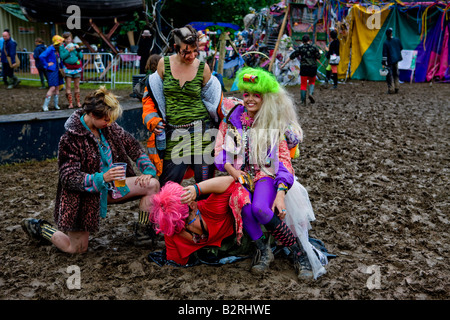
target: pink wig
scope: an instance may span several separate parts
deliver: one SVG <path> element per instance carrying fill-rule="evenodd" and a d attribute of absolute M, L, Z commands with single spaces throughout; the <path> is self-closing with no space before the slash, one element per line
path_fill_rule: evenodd
<path fill-rule="evenodd" d="M 162 232 L 164 235 L 171 236 L 182 231 L 185 226 L 185 220 L 189 215 L 189 205 L 181 203 L 181 196 L 183 193 L 183 187 L 177 183 L 171 182 L 167 182 L 160 191 L 152 197 L 153 207 L 153 211 L 150 218 L 155 225 L 156 232 Z"/>

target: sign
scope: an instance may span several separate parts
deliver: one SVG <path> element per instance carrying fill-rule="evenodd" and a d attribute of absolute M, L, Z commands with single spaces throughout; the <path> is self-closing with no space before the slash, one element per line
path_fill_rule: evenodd
<path fill-rule="evenodd" d="M 401 52 L 402 56 L 402 60 L 398 64 L 398 68 L 402 70 L 415 70 L 416 61 L 417 57 L 417 51 L 415 50 L 402 50 Z"/>

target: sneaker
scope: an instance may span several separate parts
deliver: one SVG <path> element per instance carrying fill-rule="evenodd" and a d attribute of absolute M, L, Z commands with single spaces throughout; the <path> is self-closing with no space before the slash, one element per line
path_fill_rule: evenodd
<path fill-rule="evenodd" d="M 22 219 L 21 226 L 25 233 L 27 233 L 30 238 L 37 240 L 45 240 L 42 236 L 42 225 L 47 224 L 51 225 L 50 223 L 45 220 L 41 219 L 38 220 L 33 218 L 28 218 L 23 220 Z"/>
<path fill-rule="evenodd" d="M 156 241 L 156 233 L 151 223 L 144 225 L 137 222 L 134 225 L 134 234 L 135 240 L 134 242 L 137 246 L 150 244 L 154 245 Z"/>
<path fill-rule="evenodd" d="M 295 259 L 294 260 L 294 267 L 297 273 L 299 279 L 311 278 L 313 276 L 312 272 L 312 268 L 306 253 L 302 253 Z"/>
<path fill-rule="evenodd" d="M 15 87 L 13 85 L 9 85 L 8 84 L 7 89 L 12 89 Z"/>

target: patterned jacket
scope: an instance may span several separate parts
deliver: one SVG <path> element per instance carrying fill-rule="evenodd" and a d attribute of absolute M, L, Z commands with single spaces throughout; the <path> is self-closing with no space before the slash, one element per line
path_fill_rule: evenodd
<path fill-rule="evenodd" d="M 80 109 L 72 114 L 65 124 L 66 131 L 62 136 L 59 143 L 58 163 L 59 169 L 59 177 L 54 214 L 55 221 L 61 231 L 88 231 L 93 232 L 98 231 L 98 226 L 100 207 L 100 193 L 85 192 L 84 188 L 86 175 L 101 172 L 101 158 L 99 148 L 94 135 L 84 127 L 80 120 L 84 110 Z M 136 161 L 145 151 L 137 140 L 115 122 L 109 127 L 101 130 L 110 146 L 114 162 L 127 162 L 127 178 L 136 175 L 129 159 Z M 63 227 L 74 224 L 70 222 L 81 219 L 92 221 L 91 230 L 68 230 Z"/>

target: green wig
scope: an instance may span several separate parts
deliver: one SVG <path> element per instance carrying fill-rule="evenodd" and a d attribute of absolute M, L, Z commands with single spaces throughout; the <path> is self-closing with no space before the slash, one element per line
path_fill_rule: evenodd
<path fill-rule="evenodd" d="M 269 93 L 274 93 L 279 92 L 280 86 L 275 76 L 271 73 L 265 70 L 260 68 L 255 68 L 247 67 L 240 70 L 236 76 L 238 81 L 237 85 L 240 91 L 253 92 L 264 94 Z"/>

